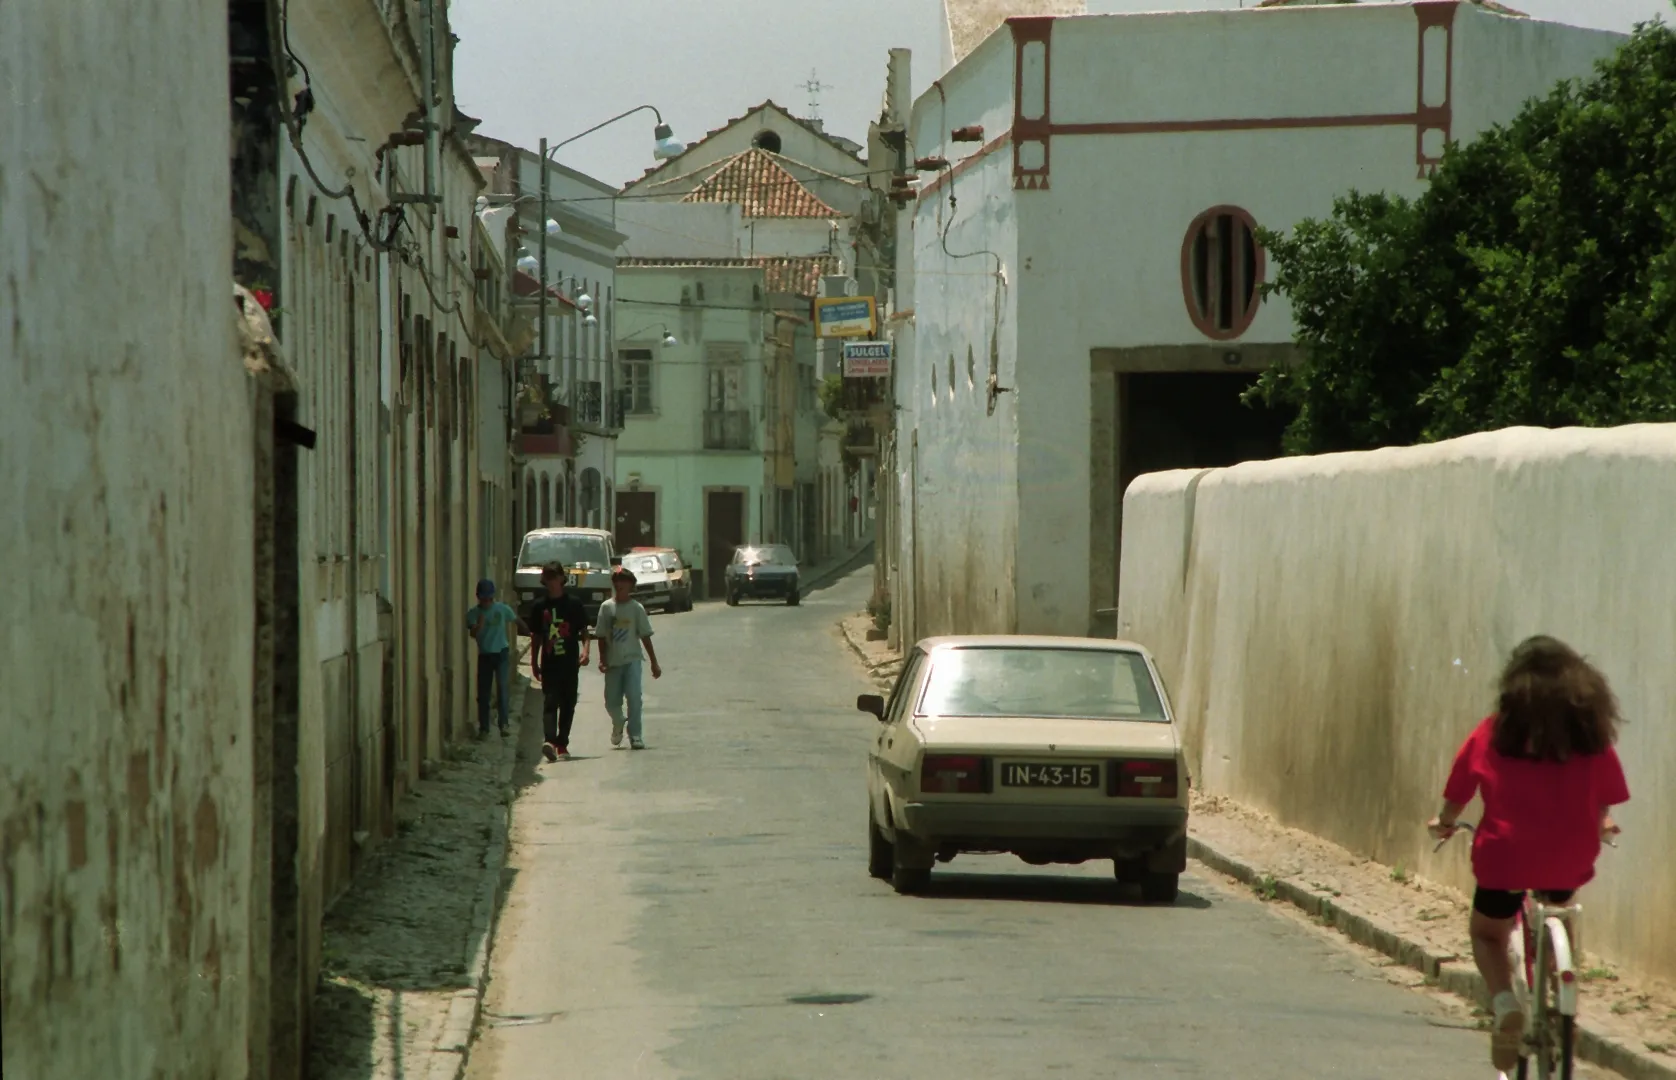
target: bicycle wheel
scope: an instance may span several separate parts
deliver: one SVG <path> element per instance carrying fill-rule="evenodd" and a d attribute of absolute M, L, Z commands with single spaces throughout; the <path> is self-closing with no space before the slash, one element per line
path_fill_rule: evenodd
<path fill-rule="evenodd" d="M 1561 1001 L 1561 972 L 1571 969 L 1570 948 L 1562 929 L 1546 922 L 1542 927 L 1535 959 L 1526 966 L 1533 990 L 1531 1023 L 1527 1040 L 1537 1064 L 1538 1080 L 1572 1080 L 1575 1031 L 1575 1018 L 1563 1011 Z"/>
<path fill-rule="evenodd" d="M 1527 1027 L 1527 1047 L 1530 1032 L 1534 1030 L 1538 1006 L 1531 991 L 1531 966 L 1535 953 L 1535 945 L 1527 928 L 1524 911 L 1517 916 L 1517 922 L 1510 940 L 1514 992 L 1522 1008 L 1526 1009 Z M 1529 1080 L 1531 1058 L 1527 1051 L 1521 1055 L 1516 1072 L 1516 1080 Z"/>

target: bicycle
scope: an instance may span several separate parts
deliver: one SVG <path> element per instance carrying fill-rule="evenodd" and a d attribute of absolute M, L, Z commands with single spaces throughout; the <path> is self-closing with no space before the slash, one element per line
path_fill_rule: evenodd
<path fill-rule="evenodd" d="M 1572 1080 L 1578 993 L 1573 946 L 1582 907 L 1575 902 L 1561 905 L 1542 902 L 1534 891 L 1528 891 L 1518 916 L 1516 931 L 1511 937 L 1514 991 L 1528 1015 L 1523 1048 L 1517 1068 L 1517 1080 L 1528 1080 L 1529 1063 L 1535 1058 L 1537 1080 Z M 1471 822 L 1456 822 L 1453 830 L 1438 840 L 1433 852 L 1440 851 L 1457 830 L 1474 831 Z"/>

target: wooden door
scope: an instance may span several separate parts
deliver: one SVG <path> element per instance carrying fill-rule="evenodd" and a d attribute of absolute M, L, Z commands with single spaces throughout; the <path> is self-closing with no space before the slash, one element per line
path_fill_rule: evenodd
<path fill-rule="evenodd" d="M 619 490 L 616 494 L 614 533 L 619 552 L 625 552 L 637 546 L 657 546 L 656 533 L 656 497 L 654 492 Z"/>
<path fill-rule="evenodd" d="M 710 491 L 706 495 L 705 534 L 705 572 L 706 596 L 716 599 L 725 595 L 725 571 L 735 548 L 745 540 L 744 493 L 736 491 Z"/>

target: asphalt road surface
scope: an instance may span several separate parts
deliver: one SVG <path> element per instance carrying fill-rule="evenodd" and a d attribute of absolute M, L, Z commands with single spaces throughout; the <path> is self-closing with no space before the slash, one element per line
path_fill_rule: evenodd
<path fill-rule="evenodd" d="M 834 629 L 838 618 L 863 606 L 871 571 L 863 571 L 793 607 L 700 605 L 693 613 L 653 616 L 664 678 L 647 682 L 647 751 L 612 750 L 597 671 L 585 676 L 571 762 L 524 766 L 513 831 L 512 878 L 494 950 L 484 1023 L 467 1072 L 471 1080 L 690 1078 L 694 1080 L 918 1080 L 1033 1077 L 1492 1078 L 1486 1036 L 1463 1026 L 1463 1013 L 1424 992 L 1392 985 L 1379 965 L 1192 862 L 1175 907 L 1148 907 L 1114 883 L 1109 863 L 1035 869 L 1007 856 L 964 856 L 938 869 L 927 896 L 903 898 L 866 874 L 864 759 L 875 720 L 852 710 L 867 678 Z M 532 756 L 540 734 L 523 732 L 525 756 Z"/>

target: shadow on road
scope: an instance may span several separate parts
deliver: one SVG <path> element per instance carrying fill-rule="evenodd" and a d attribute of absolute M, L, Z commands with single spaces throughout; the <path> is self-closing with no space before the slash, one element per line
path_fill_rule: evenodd
<path fill-rule="evenodd" d="M 1136 887 L 1121 885 L 1114 880 L 1041 874 L 997 874 L 938 872 L 933 874 L 930 884 L 920 895 L 929 899 L 997 900 L 1136 907 L 1170 907 L 1143 903 Z M 1209 899 L 1188 891 L 1181 891 L 1173 907 L 1180 909 L 1205 910 L 1214 906 Z"/>

